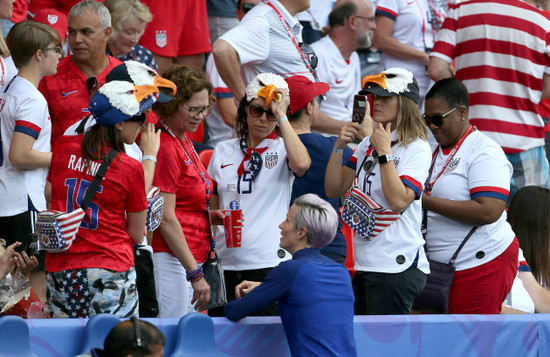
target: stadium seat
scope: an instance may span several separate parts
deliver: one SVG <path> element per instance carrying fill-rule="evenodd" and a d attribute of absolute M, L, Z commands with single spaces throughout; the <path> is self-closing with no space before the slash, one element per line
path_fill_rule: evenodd
<path fill-rule="evenodd" d="M 199 152 L 199 158 L 206 168 L 208 168 L 209 163 L 213 152 L 213 149 L 207 149 Z"/>
<path fill-rule="evenodd" d="M 8 315 L 6 316 L 0 317 L 0 357 L 36 357 L 36 355 L 31 351 L 30 342 L 29 326 L 25 320 L 20 317 Z"/>
<path fill-rule="evenodd" d="M 86 353 L 93 348 L 103 348 L 103 344 L 106 337 L 112 328 L 120 322 L 123 321 L 118 317 L 111 314 L 98 314 L 91 317 L 88 321 L 86 325 L 84 341 L 83 346 L 81 350 L 81 354 Z"/>
<path fill-rule="evenodd" d="M 217 356 L 228 356 L 220 351 L 215 344 L 214 329 L 214 325 L 212 319 L 207 315 L 199 313 L 190 313 L 181 318 L 178 324 L 176 335 L 176 344 L 173 352 L 170 356 L 174 357 Z"/>

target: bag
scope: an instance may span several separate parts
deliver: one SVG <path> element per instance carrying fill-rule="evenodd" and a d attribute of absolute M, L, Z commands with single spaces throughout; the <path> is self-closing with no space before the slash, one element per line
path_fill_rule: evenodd
<path fill-rule="evenodd" d="M 71 246 L 75 238 L 86 211 L 90 204 L 110 164 L 119 152 L 115 149 L 111 149 L 104 158 L 96 174 L 81 203 L 80 207 L 71 212 L 66 212 L 51 210 L 40 211 L 35 226 L 35 230 L 38 236 L 39 248 L 47 251 L 51 253 L 57 253 L 67 251 Z"/>
<path fill-rule="evenodd" d="M 412 308 L 414 310 L 431 313 L 447 314 L 449 312 L 448 307 L 451 287 L 454 279 L 455 269 L 454 263 L 460 251 L 478 227 L 474 226 L 458 247 L 448 263 L 442 263 L 428 259 L 430 267 L 430 273 L 427 277 L 426 283 L 424 288 L 414 301 Z"/>
<path fill-rule="evenodd" d="M 164 197 L 159 194 L 161 190 L 157 187 L 152 186 L 147 195 L 147 199 L 148 205 L 147 212 L 146 227 L 148 232 L 151 232 L 158 228 L 162 220 L 163 212 Z"/>
<path fill-rule="evenodd" d="M 69 213 L 51 210 L 46 210 L 38 213 L 38 216 L 36 224 L 36 230 L 38 237 L 40 249 L 43 249 L 52 252 L 62 252 L 68 250 L 71 246 L 75 238 L 85 213 L 81 207 Z"/>
<path fill-rule="evenodd" d="M 209 257 L 203 264 L 204 278 L 210 287 L 210 300 L 204 310 L 206 310 L 227 304 L 227 299 L 225 282 L 224 273 L 220 259 L 214 249 L 212 248 L 209 253 Z"/>
<path fill-rule="evenodd" d="M 361 190 L 357 185 L 353 185 L 348 193 L 348 197 L 344 201 L 341 219 L 362 238 L 367 240 L 371 240 L 376 237 L 386 228 L 401 217 L 401 213 L 392 211 L 385 208 L 365 194 Z"/>
<path fill-rule="evenodd" d="M 430 313 L 440 313 L 447 314 L 451 287 L 455 273 L 455 268 L 453 264 L 449 263 L 444 263 L 433 261 L 428 259 L 431 271 L 427 278 L 425 286 L 420 295 L 416 297 L 412 309 Z"/>

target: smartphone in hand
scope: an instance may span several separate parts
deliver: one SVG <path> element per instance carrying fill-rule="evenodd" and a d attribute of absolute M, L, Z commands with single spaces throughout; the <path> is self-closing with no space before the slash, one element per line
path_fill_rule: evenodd
<path fill-rule="evenodd" d="M 365 117 L 367 105 L 367 96 L 361 95 L 355 95 L 354 97 L 354 101 L 352 118 L 352 122 L 362 123 L 360 122 L 362 122 L 364 117 Z"/>

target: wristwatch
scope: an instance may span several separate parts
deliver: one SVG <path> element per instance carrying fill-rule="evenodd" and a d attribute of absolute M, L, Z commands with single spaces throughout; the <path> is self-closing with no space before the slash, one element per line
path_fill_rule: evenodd
<path fill-rule="evenodd" d="M 383 164 L 394 160 L 393 155 L 380 155 L 379 154 L 378 159 L 379 164 Z"/>

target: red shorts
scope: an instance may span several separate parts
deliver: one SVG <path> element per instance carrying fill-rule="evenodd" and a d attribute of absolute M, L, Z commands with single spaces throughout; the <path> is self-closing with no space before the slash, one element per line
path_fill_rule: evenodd
<path fill-rule="evenodd" d="M 510 291 L 517 272 L 518 264 L 518 254 L 519 244 L 516 237 L 510 245 L 501 255 L 489 262 L 477 267 L 456 272 L 450 292 L 449 309 L 449 314 L 499 314 L 504 300 Z"/>
<path fill-rule="evenodd" d="M 205 0 L 143 0 L 150 10 L 153 15 L 153 21 L 146 26 L 145 32 L 140 41 L 140 44 L 154 53 L 161 56 L 175 58 L 173 57 L 192 55 L 206 53 L 211 50 L 206 5 Z"/>

